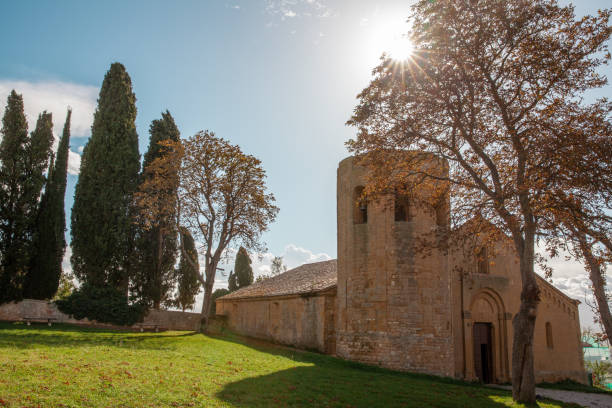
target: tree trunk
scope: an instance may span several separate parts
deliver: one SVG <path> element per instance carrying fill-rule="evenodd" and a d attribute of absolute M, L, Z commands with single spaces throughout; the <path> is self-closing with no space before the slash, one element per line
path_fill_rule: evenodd
<path fill-rule="evenodd" d="M 585 233 L 579 233 L 579 238 L 580 248 L 586 262 L 589 272 L 589 276 L 592 283 L 594 297 L 595 297 L 600 320 L 608 338 L 608 339 L 612 339 L 612 316 L 605 291 L 605 280 L 601 270 L 601 265 L 592 253 L 592 249 L 587 241 Z"/>
<path fill-rule="evenodd" d="M 527 237 L 518 252 L 520 259 L 520 269 L 522 280 L 521 304 L 518 312 L 513 319 L 513 331 L 512 370 L 512 396 L 515 401 L 526 404 L 532 404 L 536 403 L 535 392 L 535 384 L 534 361 L 533 345 L 534 331 L 539 301 L 539 290 L 534 271 L 534 240 Z"/>
<path fill-rule="evenodd" d="M 208 329 L 209 318 L 211 306 L 213 283 L 214 285 L 214 280 L 208 279 L 207 280 L 204 285 L 204 297 L 202 306 L 200 332 L 206 333 Z"/>
<path fill-rule="evenodd" d="M 117 290 L 123 294 L 129 299 L 129 277 L 127 272 L 124 272 L 122 277 L 120 279 L 117 286 L 116 287 Z M 126 264 L 125 271 L 129 271 L 130 266 L 128 262 L 126 262 Z"/>
<path fill-rule="evenodd" d="M 162 255 L 163 246 L 162 248 L 163 238 L 162 229 L 159 227 L 157 227 L 157 246 L 155 278 L 154 281 L 156 288 L 154 291 L 155 296 L 154 303 L 154 308 L 158 311 L 160 308 L 161 300 L 164 294 L 161 290 L 162 286 Z"/>

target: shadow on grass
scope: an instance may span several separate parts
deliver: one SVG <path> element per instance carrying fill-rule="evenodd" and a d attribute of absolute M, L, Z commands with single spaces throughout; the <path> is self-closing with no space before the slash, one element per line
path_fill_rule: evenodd
<path fill-rule="evenodd" d="M 310 364 L 325 369 L 346 370 L 348 369 L 370 374 L 379 374 L 392 377 L 398 377 L 404 379 L 412 379 L 426 381 L 433 381 L 439 383 L 456 385 L 466 387 L 472 387 L 481 388 L 481 384 L 474 382 L 468 382 L 448 377 L 442 377 L 426 374 L 398 371 L 358 362 L 335 357 L 315 351 L 302 350 L 250 337 L 241 336 L 226 330 L 223 334 L 209 336 L 223 341 L 235 343 L 268 354 L 284 357 L 300 363 Z"/>
<path fill-rule="evenodd" d="M 356 370 L 332 370 L 317 366 L 297 367 L 257 377 L 247 378 L 227 385 L 217 394 L 218 398 L 237 407 L 264 407 L 277 406 L 300 407 L 310 406 L 343 407 L 466 407 L 474 408 L 485 407 L 507 407 L 504 403 L 495 401 L 495 397 L 500 399 L 509 398 L 509 393 L 480 387 L 454 385 L 422 378 L 402 376 L 390 376 L 378 373 Z"/>
<path fill-rule="evenodd" d="M 325 360 L 331 357 L 320 353 L 321 352 L 299 349 L 270 341 L 239 335 L 227 329 L 225 329 L 218 333 L 208 333 L 207 336 L 223 341 L 229 342 L 248 347 L 254 350 L 273 355 L 289 358 L 295 361 L 314 363 L 320 360 Z"/>
<path fill-rule="evenodd" d="M 510 401 L 510 393 L 452 379 L 418 374 L 398 372 L 339 359 L 325 355 L 274 345 L 264 341 L 245 338 L 226 332 L 219 336 L 211 336 L 222 342 L 234 343 L 264 353 L 283 357 L 300 364 L 281 363 L 284 369 L 257 370 L 262 376 L 242 378 L 232 383 L 225 383 L 215 396 L 235 407 L 304 406 L 357 407 L 503 407 Z M 68 348 L 97 346 L 110 347 L 128 347 L 151 350 L 182 348 L 187 342 L 189 350 L 202 350 L 203 343 L 198 337 L 185 341 L 191 336 L 201 336 L 194 332 L 172 333 L 138 333 L 58 324 L 51 327 L 40 325 L 28 327 L 22 324 L 0 324 L 0 354 L 3 348 L 35 348 L 61 347 Z M 238 349 L 229 348 L 213 342 L 208 345 L 240 354 Z M 203 375 L 210 375 L 204 367 Z"/>
<path fill-rule="evenodd" d="M 236 343 L 264 353 L 286 357 L 300 363 L 309 365 L 274 372 L 267 375 L 247 378 L 226 385 L 216 396 L 222 400 L 238 407 L 258 407 L 281 406 L 297 407 L 310 406 L 343 407 L 507 407 L 511 400 L 511 392 L 483 386 L 479 383 L 467 382 L 447 377 L 439 377 L 430 375 L 395 371 L 316 353 L 273 344 L 261 340 L 243 337 L 227 331 L 220 335 L 211 336 L 220 340 Z M 579 407 L 573 404 L 565 404 L 564 407 Z M 540 402 L 552 402 L 547 399 Z"/>
<path fill-rule="evenodd" d="M 186 332 L 178 334 L 141 333 L 137 332 L 87 327 L 64 324 L 55 324 L 51 327 L 41 324 L 29 326 L 21 323 L 0 323 L 0 348 L 18 347 L 23 348 L 52 347 L 79 347 L 102 346 L 117 346 L 156 349 L 167 349 L 172 343 L 168 344 L 168 340 L 183 338 L 187 336 L 194 336 L 196 332 Z M 58 337 L 58 333 L 63 334 Z M 90 335 L 95 333 L 95 336 Z"/>

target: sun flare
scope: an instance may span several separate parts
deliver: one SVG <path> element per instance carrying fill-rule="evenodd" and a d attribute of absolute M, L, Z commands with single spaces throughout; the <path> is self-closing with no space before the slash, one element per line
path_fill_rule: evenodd
<path fill-rule="evenodd" d="M 373 32 L 373 51 L 379 56 L 383 53 L 395 60 L 402 61 L 409 59 L 413 55 L 414 49 L 413 43 L 411 42 L 407 33 L 409 26 L 403 19 L 386 19 L 386 21 L 382 21 L 377 24 Z"/>
<path fill-rule="evenodd" d="M 386 51 L 391 58 L 395 60 L 403 61 L 409 59 L 412 55 L 414 50 L 412 42 L 404 36 L 397 38 L 390 42 Z"/>

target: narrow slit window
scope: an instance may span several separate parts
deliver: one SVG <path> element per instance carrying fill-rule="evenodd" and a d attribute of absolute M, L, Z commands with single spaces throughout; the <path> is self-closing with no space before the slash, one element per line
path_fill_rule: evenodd
<path fill-rule="evenodd" d="M 480 274 L 489 274 L 489 261 L 488 257 L 487 248 L 485 247 L 481 247 L 477 254 L 477 258 L 478 272 Z"/>
<path fill-rule="evenodd" d="M 368 205 L 363 193 L 365 188 L 362 186 L 357 186 L 354 191 L 354 200 L 353 198 L 354 206 L 354 224 L 366 224 L 368 216 L 367 209 Z"/>
<path fill-rule="evenodd" d="M 550 322 L 546 322 L 546 326 L 545 324 L 546 330 L 546 342 L 547 346 L 549 349 L 553 349 L 553 339 L 552 326 Z"/>
<path fill-rule="evenodd" d="M 435 206 L 435 209 L 436 223 L 438 227 L 448 227 L 449 223 L 449 214 L 447 210 L 447 206 L 446 202 L 442 201 Z"/>
<path fill-rule="evenodd" d="M 394 207 L 395 217 L 395 221 L 397 222 L 410 221 L 410 202 L 407 196 L 396 193 L 395 196 Z"/>

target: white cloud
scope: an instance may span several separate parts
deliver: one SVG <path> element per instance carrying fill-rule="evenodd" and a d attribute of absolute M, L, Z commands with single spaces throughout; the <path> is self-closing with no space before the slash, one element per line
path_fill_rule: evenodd
<path fill-rule="evenodd" d="M 24 81 L 0 80 L 0 115 L 3 115 L 8 95 L 13 89 L 18 93 L 23 95 L 25 112 L 30 132 L 34 128 L 39 114 L 45 110 L 53 114 L 54 132 L 55 138 L 54 149 L 56 149 L 64 124 L 67 108 L 72 107 L 71 128 L 71 137 L 88 137 L 93 120 L 93 114 L 95 110 L 98 91 L 97 87 L 57 81 L 30 82 Z M 72 150 L 69 155 L 69 164 L 68 173 L 73 174 L 78 174 L 80 165 L 80 155 Z"/>
<path fill-rule="evenodd" d="M 315 253 L 307 249 L 298 246 L 294 244 L 290 244 L 284 247 L 283 253 L 279 254 L 283 259 L 284 264 L 290 269 L 294 268 L 303 264 L 317 262 L 332 259 L 327 253 Z M 268 252 L 261 254 L 251 254 L 252 266 L 255 278 L 270 273 L 270 266 L 275 254 Z M 224 262 L 219 267 L 225 270 L 222 273 L 218 271 L 215 281 L 215 288 L 227 287 L 227 281 L 230 272 L 234 266 L 236 249 L 229 249 Z"/>
<path fill-rule="evenodd" d="M 331 16 L 332 12 L 331 8 L 322 1 L 318 0 L 266 0 L 266 4 L 265 9 L 269 14 L 279 16 L 281 20 L 285 20 L 286 18 L 301 17 L 306 17 L 327 18 Z"/>
<path fill-rule="evenodd" d="M 290 244 L 286 246 L 282 255 L 284 261 L 288 268 L 294 268 L 303 264 L 316 262 L 328 260 L 333 259 L 326 253 L 315 253 L 307 249 L 298 246 L 293 244 Z"/>
<path fill-rule="evenodd" d="M 74 175 L 78 175 L 80 171 L 81 157 L 81 155 L 73 151 L 69 151 L 68 168 L 67 170 L 68 174 Z"/>
<path fill-rule="evenodd" d="M 70 245 L 67 245 L 62 263 L 62 269 L 64 273 L 72 275 L 72 267 L 70 262 L 70 258 L 72 255 L 72 250 Z"/>
<path fill-rule="evenodd" d="M 593 322 L 594 315 L 587 303 L 593 304 L 594 302 L 590 280 L 583 264 L 573 259 L 570 259 L 567 253 L 562 252 L 559 256 L 553 259 L 547 259 L 548 266 L 552 267 L 553 271 L 551 278 L 553 285 L 570 297 L 580 301 L 579 309 L 581 325 L 584 327 L 588 326 L 597 329 Z M 609 281 L 607 285 L 608 292 L 612 294 L 612 282 Z M 536 271 L 542 276 L 541 271 Z"/>

